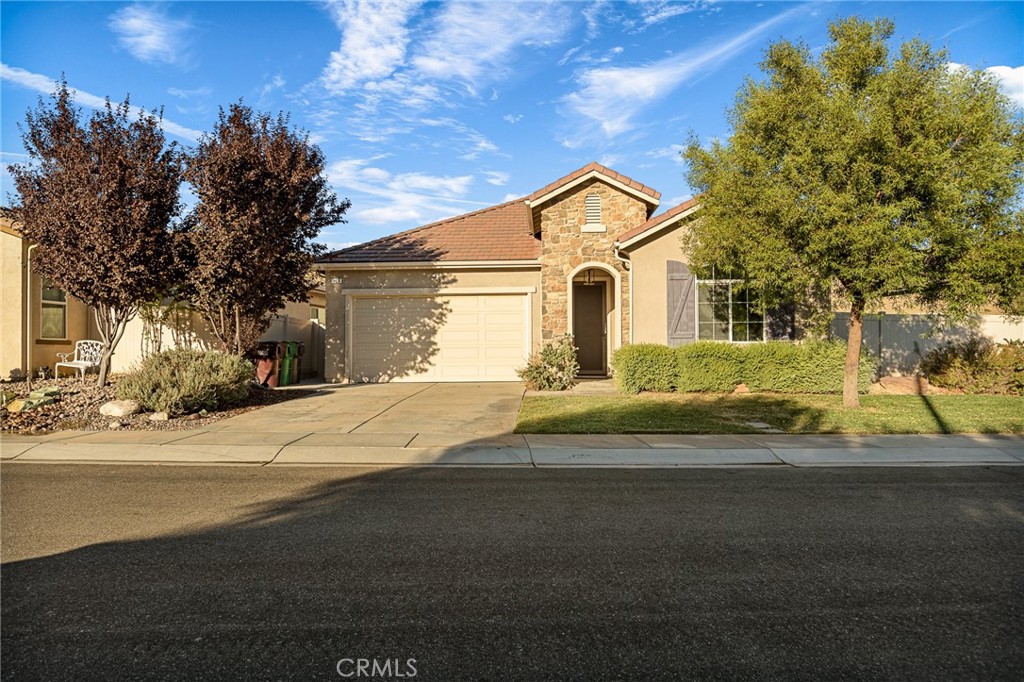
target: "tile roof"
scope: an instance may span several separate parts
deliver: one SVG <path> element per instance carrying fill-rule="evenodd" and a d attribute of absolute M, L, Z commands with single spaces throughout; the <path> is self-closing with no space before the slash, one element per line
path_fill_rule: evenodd
<path fill-rule="evenodd" d="M 596 171 L 633 189 L 652 198 L 655 202 L 661 198 L 661 193 L 595 162 L 593 162 L 555 181 L 526 197 L 526 201 L 533 201 L 591 172 Z"/>
<path fill-rule="evenodd" d="M 369 242 L 329 253 L 317 262 L 324 263 L 418 262 L 537 260 L 541 253 L 541 242 L 533 236 L 530 224 L 530 211 L 523 199 L 513 201 L 436 222 Z"/>
<path fill-rule="evenodd" d="M 622 243 L 635 238 L 670 221 L 681 214 L 698 205 L 699 201 L 699 197 L 694 197 L 670 209 L 665 212 L 650 219 L 644 223 L 620 235 L 616 241 Z"/>

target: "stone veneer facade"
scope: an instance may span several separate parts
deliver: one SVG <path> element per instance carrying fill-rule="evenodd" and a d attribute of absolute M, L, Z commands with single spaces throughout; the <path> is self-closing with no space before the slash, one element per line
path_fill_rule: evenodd
<path fill-rule="evenodd" d="M 621 300 L 615 301 L 615 305 L 621 308 L 621 338 L 624 344 L 629 337 L 630 317 L 629 275 L 622 263 L 615 257 L 613 245 L 618 235 L 645 222 L 648 217 L 648 209 L 645 203 L 598 179 L 593 179 L 532 209 L 534 225 L 541 233 L 542 244 L 541 267 L 542 316 L 541 327 L 543 342 L 548 342 L 568 332 L 571 327 L 568 318 L 569 274 L 576 268 L 586 262 L 598 262 L 613 268 L 620 276 Z M 602 217 L 606 232 L 583 232 L 585 199 L 590 193 L 601 196 Z"/>

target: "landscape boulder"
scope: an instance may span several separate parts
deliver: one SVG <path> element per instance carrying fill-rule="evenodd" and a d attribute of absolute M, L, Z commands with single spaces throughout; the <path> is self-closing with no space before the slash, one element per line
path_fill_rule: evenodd
<path fill-rule="evenodd" d="M 101 406 L 99 411 L 102 416 L 123 417 L 136 414 L 141 411 L 141 406 L 137 401 L 131 400 L 114 400 L 106 403 Z"/>

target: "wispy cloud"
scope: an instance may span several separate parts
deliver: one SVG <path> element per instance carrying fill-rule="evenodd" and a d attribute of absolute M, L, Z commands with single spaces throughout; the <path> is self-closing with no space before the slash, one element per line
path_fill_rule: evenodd
<path fill-rule="evenodd" d="M 482 153 L 492 153 L 498 151 L 498 147 L 489 139 L 478 131 L 453 118 L 445 117 L 436 119 L 422 118 L 419 122 L 424 125 L 432 127 L 446 127 L 456 132 L 460 137 L 454 145 L 456 151 L 461 152 L 459 158 L 466 160 L 474 160 Z M 446 141 L 446 144 L 451 145 L 451 141 Z"/>
<path fill-rule="evenodd" d="M 510 174 L 506 172 L 496 171 L 484 171 L 483 174 L 485 176 L 488 183 L 497 186 L 505 186 L 510 178 Z"/>
<path fill-rule="evenodd" d="M 688 81 L 704 75 L 746 48 L 772 27 L 803 11 L 805 7 L 799 6 L 762 22 L 730 39 L 720 42 L 713 47 L 704 45 L 647 65 L 631 67 L 603 67 L 586 70 L 577 78 L 579 88 L 565 97 L 562 101 L 569 111 L 598 126 L 605 136 L 614 137 L 633 128 L 632 119 L 649 104 L 663 97 Z M 582 135 L 592 133 L 583 126 Z"/>
<path fill-rule="evenodd" d="M 409 40 L 408 21 L 419 11 L 420 3 L 402 0 L 381 2 L 371 2 L 363 0 L 343 0 L 329 3 L 328 8 L 342 34 L 341 44 L 338 50 L 331 53 L 329 62 L 322 75 L 323 84 L 330 93 L 340 95 L 367 81 L 385 79 L 405 63 L 406 51 Z"/>
<path fill-rule="evenodd" d="M 470 189 L 474 179 L 472 175 L 446 176 L 417 172 L 393 173 L 375 164 L 386 157 L 380 155 L 365 159 L 348 159 L 335 162 L 328 167 L 328 178 L 332 185 L 338 189 L 362 193 L 376 199 L 376 203 L 356 209 L 352 214 L 352 219 L 377 224 L 411 222 L 423 223 L 461 213 L 486 204 L 464 199 Z"/>
<path fill-rule="evenodd" d="M 508 114 L 502 117 L 504 121 L 510 124 L 515 124 L 522 120 L 523 116 L 522 114 Z"/>
<path fill-rule="evenodd" d="M 570 8 L 560 3 L 505 3 L 497 12 L 494 4 L 484 3 L 454 2 L 446 5 L 435 19 L 433 29 L 427 38 L 415 51 L 412 63 L 419 74 L 426 78 L 460 83 L 470 94 L 475 95 L 483 85 L 505 75 L 511 68 L 510 61 L 516 50 L 523 46 L 543 46 L 553 44 L 562 38 L 571 25 Z"/>
<path fill-rule="evenodd" d="M 116 12 L 110 17 L 109 26 L 118 37 L 119 43 L 135 57 L 147 63 L 163 63 L 187 67 L 192 65 L 193 59 L 190 47 L 194 26 L 187 19 L 173 18 L 168 15 L 166 6 L 155 4 L 132 4 Z"/>
<path fill-rule="evenodd" d="M 0 79 L 8 81 L 37 92 L 48 95 L 54 93 L 57 87 L 56 81 L 47 76 L 35 73 L 19 68 L 0 63 Z M 163 129 L 168 133 L 193 142 L 200 138 L 202 132 L 176 123 L 165 118 L 161 121 Z M 69 86 L 71 92 L 76 103 L 92 109 L 103 109 L 106 104 L 106 99 L 95 95 Z"/>
<path fill-rule="evenodd" d="M 696 11 L 714 8 L 715 0 L 696 0 L 689 2 L 682 2 L 675 0 L 632 0 L 630 4 L 635 4 L 640 8 L 642 21 L 645 27 L 660 23 L 674 17 Z"/>

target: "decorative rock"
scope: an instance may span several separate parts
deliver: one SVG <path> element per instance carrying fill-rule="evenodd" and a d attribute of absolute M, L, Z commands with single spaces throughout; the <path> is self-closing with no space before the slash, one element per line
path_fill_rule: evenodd
<path fill-rule="evenodd" d="M 752 392 L 745 383 L 741 383 L 736 386 L 732 394 L 748 394 Z"/>
<path fill-rule="evenodd" d="M 123 417 L 132 415 L 141 411 L 141 406 L 137 401 L 129 400 L 115 400 L 106 403 L 101 406 L 99 410 L 101 415 L 115 417 Z"/>
<path fill-rule="evenodd" d="M 200 418 L 200 415 L 197 413 L 191 413 L 187 415 L 186 414 L 185 419 L 191 421 L 196 420 Z"/>
<path fill-rule="evenodd" d="M 119 429 L 123 426 L 122 422 L 118 421 L 112 421 L 108 426 L 108 428 L 113 430 L 118 429 Z"/>
<path fill-rule="evenodd" d="M 8 412 L 16 413 L 34 409 L 54 402 L 53 398 L 49 397 L 30 397 L 28 398 L 15 400 L 7 405 Z"/>
<path fill-rule="evenodd" d="M 169 414 L 164 411 L 160 412 L 155 412 L 149 415 L 149 421 L 169 421 Z"/>

